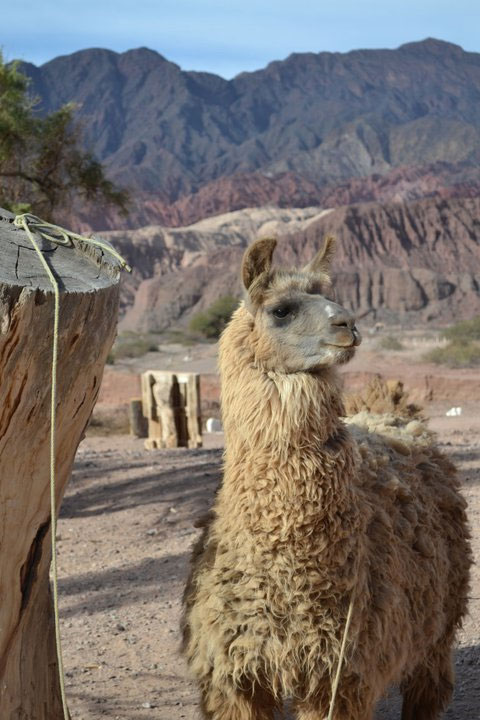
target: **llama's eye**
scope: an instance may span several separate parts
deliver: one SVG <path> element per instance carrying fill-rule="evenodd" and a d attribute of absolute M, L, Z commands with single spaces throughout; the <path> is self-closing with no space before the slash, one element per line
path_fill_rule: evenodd
<path fill-rule="evenodd" d="M 287 317 L 290 313 L 292 309 L 288 306 L 281 306 L 279 307 L 274 309 L 272 315 L 273 313 L 273 316 L 279 319 L 283 319 Z"/>

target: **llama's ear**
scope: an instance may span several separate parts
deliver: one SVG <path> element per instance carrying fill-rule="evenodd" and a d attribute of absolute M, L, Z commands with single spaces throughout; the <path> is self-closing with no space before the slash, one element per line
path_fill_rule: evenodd
<path fill-rule="evenodd" d="M 276 239 L 272 238 L 264 238 L 256 241 L 248 247 L 243 257 L 242 270 L 242 277 L 245 288 L 249 290 L 257 277 L 264 273 L 269 273 L 271 266 L 273 253 L 277 243 Z"/>
<path fill-rule="evenodd" d="M 329 274 L 331 262 L 335 253 L 336 247 L 336 239 L 332 236 L 325 236 L 323 247 L 322 247 L 311 261 L 304 267 L 304 271 L 308 272 Z"/>

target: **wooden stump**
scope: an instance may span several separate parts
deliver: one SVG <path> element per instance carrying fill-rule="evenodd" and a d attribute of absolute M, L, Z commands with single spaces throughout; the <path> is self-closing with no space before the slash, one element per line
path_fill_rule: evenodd
<path fill-rule="evenodd" d="M 0 715 L 3 720 L 64 720 L 60 697 L 49 578 L 51 556 L 49 466 L 50 399 L 54 296 L 49 280 L 25 232 L 12 226 L 12 214 L 0 209 L 0 498 L 1 520 L 0 569 Z M 119 267 L 117 261 L 84 243 L 75 243 L 74 249 L 41 241 L 40 246 L 61 286 L 57 386 L 56 485 L 58 510 L 73 463 L 77 447 L 84 434 L 99 390 L 105 361 L 115 335 L 119 289 Z"/>

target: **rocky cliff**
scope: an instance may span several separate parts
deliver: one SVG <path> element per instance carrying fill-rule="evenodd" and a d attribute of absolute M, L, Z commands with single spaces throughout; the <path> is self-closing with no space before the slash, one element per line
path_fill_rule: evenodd
<path fill-rule="evenodd" d="M 429 198 L 406 204 L 393 203 L 387 204 L 370 203 L 325 210 L 316 207 L 292 211 L 267 208 L 240 211 L 205 220 L 188 227 L 175 229 L 151 226 L 138 231 L 128 231 L 105 234 L 127 257 L 136 270 L 124 290 L 122 326 L 127 329 L 158 331 L 187 322 L 192 313 L 209 305 L 219 296 L 232 293 L 240 295 L 239 268 L 244 247 L 256 236 L 278 235 L 279 243 L 276 259 L 279 264 L 287 265 L 307 262 L 322 242 L 325 234 L 335 234 L 339 243 L 334 269 L 335 287 L 338 299 L 358 314 L 372 321 L 449 323 L 454 319 L 480 313 L 480 198 L 439 199 Z"/>

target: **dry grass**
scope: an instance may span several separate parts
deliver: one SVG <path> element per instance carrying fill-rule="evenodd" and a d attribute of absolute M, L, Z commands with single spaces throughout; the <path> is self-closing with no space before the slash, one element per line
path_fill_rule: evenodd
<path fill-rule="evenodd" d="M 133 358 L 141 357 L 150 352 L 154 352 L 158 351 L 158 339 L 153 335 L 137 333 L 129 331 L 119 334 L 107 359 L 107 363 L 112 364 L 118 359 Z"/>
<path fill-rule="evenodd" d="M 440 347 L 433 349 L 422 356 L 422 359 L 428 362 L 445 365 L 452 368 L 473 367 L 480 367 L 480 344 L 476 342 L 471 342 L 453 341 L 444 347 Z"/>
<path fill-rule="evenodd" d="M 468 320 L 462 321 L 451 326 L 442 333 L 443 337 L 450 342 L 444 347 L 436 348 L 424 354 L 422 359 L 437 364 L 441 364 L 456 368 L 467 367 L 476 367 L 480 366 L 480 315 Z"/>
<path fill-rule="evenodd" d="M 395 336 L 391 335 L 386 336 L 381 338 L 377 344 L 376 348 L 380 350 L 399 351 L 403 351 L 405 348 L 401 341 Z"/>
<path fill-rule="evenodd" d="M 122 435 L 129 434 L 130 430 L 128 412 L 128 405 L 120 405 L 105 409 L 96 407 L 94 411 L 87 429 L 87 436 L 99 436 Z"/>

